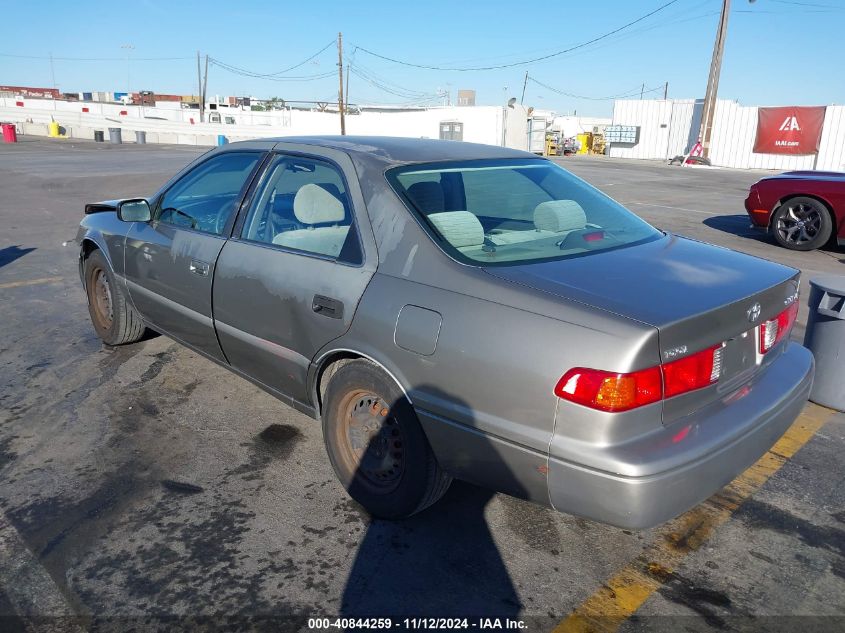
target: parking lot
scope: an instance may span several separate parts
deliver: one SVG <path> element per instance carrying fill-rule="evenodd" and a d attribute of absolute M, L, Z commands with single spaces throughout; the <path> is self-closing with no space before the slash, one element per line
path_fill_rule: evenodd
<path fill-rule="evenodd" d="M 102 345 L 91 326 L 77 271 L 76 229 L 85 202 L 148 194 L 203 150 L 184 146 L 119 146 L 26 138 L 16 145 L 0 145 L 0 461 L 0 616 L 0 629 L 26 630 L 12 615 L 54 618 L 81 617 L 79 624 L 170 622 L 214 625 L 231 620 L 235 625 L 304 628 L 309 617 L 362 616 L 485 616 L 523 620 L 530 630 L 631 630 L 644 623 L 661 630 L 797 630 L 843 630 L 845 620 L 845 417 L 812 404 L 775 448 L 717 496 L 667 525 L 639 533 L 613 528 L 456 482 L 441 503 L 408 520 L 393 523 L 372 520 L 345 495 L 325 456 L 319 424 L 285 406 L 256 387 L 162 336 L 112 350 Z M 598 157 L 566 157 L 558 161 L 659 228 L 801 268 L 804 281 L 817 274 L 843 274 L 845 248 L 797 254 L 783 249 L 749 227 L 742 200 L 762 172 L 687 168 Z M 802 306 L 794 337 L 802 341 L 808 308 Z M 781 614 L 816 616 L 813 620 L 775 619 Z"/>

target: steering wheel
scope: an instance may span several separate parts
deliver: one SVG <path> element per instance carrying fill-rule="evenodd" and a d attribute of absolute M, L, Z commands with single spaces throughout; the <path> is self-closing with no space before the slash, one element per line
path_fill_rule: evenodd
<path fill-rule="evenodd" d="M 195 218 L 184 212 L 174 207 L 167 207 L 162 210 L 162 213 L 170 213 L 174 215 L 178 215 L 183 217 L 187 219 L 190 223 L 190 228 L 195 229 L 197 228 L 197 222 Z"/>

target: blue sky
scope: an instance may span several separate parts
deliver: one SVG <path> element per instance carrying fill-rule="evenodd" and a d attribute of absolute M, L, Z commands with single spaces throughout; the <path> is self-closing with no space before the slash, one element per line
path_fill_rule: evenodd
<path fill-rule="evenodd" d="M 349 98 L 352 103 L 398 103 L 435 98 L 437 91 L 474 88 L 480 104 L 500 104 L 513 95 L 520 98 L 525 72 L 548 87 L 528 82 L 525 104 L 580 114 L 609 115 L 613 101 L 570 97 L 603 97 L 638 92 L 644 83 L 649 96 L 661 96 L 663 83 L 669 81 L 669 97 L 703 97 L 721 0 L 680 0 L 639 23 L 597 43 L 542 61 L 495 70 L 465 72 L 413 68 L 373 57 L 360 48 L 412 63 L 453 68 L 507 64 L 551 54 L 599 36 L 658 8 L 669 0 L 525 2 L 436 0 L 422 2 L 382 1 L 257 2 L 249 0 L 195 2 L 154 0 L 69 2 L 41 0 L 35 16 L 32 3 L 12 2 L 3 9 L 4 35 L 0 41 L 0 84 L 52 86 L 49 54 L 53 53 L 56 84 L 62 91 L 125 90 L 127 86 L 127 51 L 130 55 L 128 83 L 131 89 L 182 94 L 196 93 L 196 50 L 229 65 L 259 73 L 275 73 L 305 60 L 343 32 L 345 53 L 357 72 L 351 76 Z M 719 95 L 751 106 L 845 103 L 845 0 L 733 0 Z M 292 100 L 337 100 L 336 48 L 331 46 L 313 60 L 282 77 L 308 77 L 312 80 L 274 81 L 235 74 L 215 65 L 210 66 L 208 94 L 274 96 Z M 60 58 L 96 58 L 90 62 Z"/>

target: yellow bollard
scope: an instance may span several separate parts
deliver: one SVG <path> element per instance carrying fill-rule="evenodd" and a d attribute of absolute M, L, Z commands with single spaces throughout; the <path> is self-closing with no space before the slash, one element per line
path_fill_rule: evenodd
<path fill-rule="evenodd" d="M 54 138 L 60 137 L 60 127 L 58 123 L 54 121 L 51 121 L 48 126 L 48 136 Z"/>

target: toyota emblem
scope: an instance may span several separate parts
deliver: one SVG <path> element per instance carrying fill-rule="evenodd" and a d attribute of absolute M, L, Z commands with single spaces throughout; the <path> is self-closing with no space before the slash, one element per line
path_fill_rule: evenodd
<path fill-rule="evenodd" d="M 760 303 L 756 303 L 747 310 L 747 316 L 749 321 L 753 323 L 757 321 L 760 317 L 762 309 Z"/>

